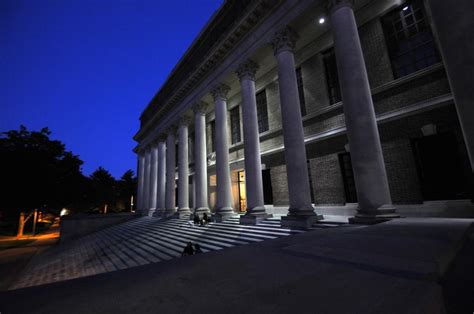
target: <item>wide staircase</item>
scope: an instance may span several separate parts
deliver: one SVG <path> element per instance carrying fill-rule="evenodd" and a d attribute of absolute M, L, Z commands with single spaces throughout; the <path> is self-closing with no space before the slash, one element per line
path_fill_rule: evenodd
<path fill-rule="evenodd" d="M 181 256 L 184 248 L 189 242 L 199 245 L 204 253 L 290 235 L 300 233 L 305 231 L 280 228 L 280 216 L 267 219 L 254 226 L 244 225 L 239 225 L 239 216 L 237 215 L 223 222 L 212 222 L 204 226 L 195 226 L 191 221 L 177 218 L 165 219 L 146 217 L 141 217 L 88 235 L 66 244 L 60 245 L 38 255 L 32 260 L 19 279 L 10 289 L 15 289 L 71 279 L 119 270 L 172 259 Z M 314 228 L 327 228 L 340 226 L 342 223 L 328 223 L 324 221 L 315 225 Z"/>

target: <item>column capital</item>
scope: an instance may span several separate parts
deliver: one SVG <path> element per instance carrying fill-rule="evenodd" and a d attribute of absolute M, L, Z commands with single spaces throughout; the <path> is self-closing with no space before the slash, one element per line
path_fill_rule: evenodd
<path fill-rule="evenodd" d="M 210 92 L 214 99 L 214 101 L 218 100 L 219 99 L 223 100 L 227 100 L 227 95 L 230 90 L 230 87 L 222 83 L 219 83 L 212 88 Z"/>
<path fill-rule="evenodd" d="M 276 32 L 275 32 L 274 36 L 271 41 L 274 50 L 274 54 L 276 55 L 284 51 L 293 51 L 297 41 L 299 38 L 299 36 L 291 27 L 287 26 L 282 29 Z"/>
<path fill-rule="evenodd" d="M 239 80 L 247 79 L 255 81 L 255 75 L 259 68 L 259 65 L 254 61 L 250 59 L 248 59 L 240 64 L 239 63 L 238 69 L 237 67 L 236 73 L 239 78 Z"/>
<path fill-rule="evenodd" d="M 328 0 L 327 3 L 327 9 L 331 14 L 341 7 L 348 7 L 353 8 L 354 4 L 354 0 Z"/>
<path fill-rule="evenodd" d="M 160 133 L 157 138 L 157 142 L 165 142 L 167 137 L 166 133 Z"/>
<path fill-rule="evenodd" d="M 190 124 L 191 120 L 191 118 L 190 117 L 186 115 L 182 115 L 179 119 L 179 123 L 178 121 L 180 127 L 183 126 L 188 126 Z"/>
<path fill-rule="evenodd" d="M 175 135 L 177 130 L 177 126 L 174 124 L 171 125 L 166 129 L 164 133 L 168 136 L 168 135 L 173 134 L 171 135 Z"/>
<path fill-rule="evenodd" d="M 207 103 L 203 101 L 198 101 L 193 107 L 193 111 L 195 114 L 204 115 L 205 115 L 209 106 L 208 103 Z"/>

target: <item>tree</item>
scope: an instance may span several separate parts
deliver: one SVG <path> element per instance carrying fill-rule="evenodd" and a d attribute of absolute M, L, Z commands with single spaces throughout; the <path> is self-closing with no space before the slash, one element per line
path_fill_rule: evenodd
<path fill-rule="evenodd" d="M 58 211 L 64 207 L 73 207 L 81 201 L 81 188 L 84 183 L 84 179 L 81 170 L 82 161 L 74 154 L 65 150 L 65 146 L 61 141 L 49 139 L 51 133 L 48 128 L 44 128 L 39 131 L 30 131 L 23 125 L 18 129 L 0 133 L 0 170 L 2 181 L 2 195 L 1 208 L 9 215 L 17 215 L 19 211 L 26 211 L 45 207 L 54 209 Z"/>
<path fill-rule="evenodd" d="M 134 201 L 136 201 L 136 197 L 135 197 L 137 185 L 137 179 L 134 175 L 134 173 L 131 169 L 126 171 L 118 182 L 118 192 L 120 205 L 118 203 L 116 207 L 119 207 L 121 204 L 126 211 L 131 211 L 131 197 L 134 196 Z"/>
<path fill-rule="evenodd" d="M 107 205 L 108 206 L 112 205 L 114 208 L 117 198 L 117 194 L 116 181 L 114 177 L 107 170 L 102 167 L 100 167 L 92 173 L 90 177 L 95 196 L 94 202 L 96 206 L 102 209 Z"/>

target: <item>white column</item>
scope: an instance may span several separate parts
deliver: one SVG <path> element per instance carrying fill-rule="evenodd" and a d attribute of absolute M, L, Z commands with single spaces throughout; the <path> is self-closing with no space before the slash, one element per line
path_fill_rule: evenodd
<path fill-rule="evenodd" d="M 263 184 L 261 166 L 258 121 L 256 104 L 255 81 L 255 75 L 259 65 L 252 60 L 248 60 L 239 65 L 237 72 L 240 81 L 242 100 L 243 125 L 245 166 L 245 184 L 247 200 L 247 214 L 240 217 L 240 224 L 255 224 L 259 221 L 270 216 L 265 212 L 263 190 Z"/>
<path fill-rule="evenodd" d="M 182 116 L 179 122 L 178 137 L 179 137 L 178 142 L 178 212 L 180 218 L 185 218 L 189 217 L 190 213 L 189 202 L 189 176 L 188 145 L 188 126 L 191 120 L 186 116 Z"/>
<path fill-rule="evenodd" d="M 279 83 L 280 101 L 285 152 L 290 207 L 288 215 L 282 218 L 281 224 L 285 226 L 290 226 L 309 228 L 318 218 L 311 203 L 311 195 L 310 191 L 304 135 L 300 106 L 293 50 L 298 36 L 291 28 L 287 27 L 276 33 L 272 41 L 277 62 Z"/>
<path fill-rule="evenodd" d="M 391 218 L 398 217 L 392 204 L 377 124 L 366 70 L 355 18 L 352 8 L 352 1 L 344 0 L 331 0 L 331 21 L 339 80 L 341 88 L 346 127 L 351 153 L 351 157 L 359 204 L 358 213 L 352 222 L 363 223 L 371 223 Z"/>
<path fill-rule="evenodd" d="M 176 189 L 175 182 L 176 155 L 175 138 L 176 128 L 173 126 L 168 129 L 167 133 L 166 148 L 166 183 L 165 206 L 165 216 L 173 216 L 176 212 L 175 187 Z"/>
<path fill-rule="evenodd" d="M 195 166 L 194 187 L 195 191 L 194 206 L 194 213 L 202 216 L 203 213 L 210 213 L 208 202 L 207 175 L 207 160 L 206 137 L 206 121 L 205 116 L 208 106 L 206 102 L 198 102 L 193 109 L 194 113 L 195 133 L 195 141 L 194 145 L 195 151 L 194 157 L 195 161 Z"/>
<path fill-rule="evenodd" d="M 166 186 L 166 146 L 165 142 L 166 140 L 166 136 L 160 135 L 158 142 L 158 171 L 157 202 L 157 211 L 155 212 L 155 216 L 162 215 L 165 213 L 165 208 L 166 208 L 165 204 Z"/>
<path fill-rule="evenodd" d="M 144 152 L 139 152 L 138 155 L 138 178 L 137 195 L 137 199 L 136 203 L 137 205 L 135 210 L 138 212 L 143 210 L 144 188 L 145 166 L 145 157 Z"/>
<path fill-rule="evenodd" d="M 217 84 L 211 91 L 215 104 L 215 127 L 216 133 L 215 137 L 216 141 L 216 177 L 217 181 L 216 218 L 219 221 L 229 218 L 234 212 L 232 205 L 232 198 L 231 181 L 229 164 L 228 141 L 227 110 L 227 94 L 230 89 L 229 87 L 223 84 Z"/>
<path fill-rule="evenodd" d="M 151 151 L 149 147 L 146 150 L 145 157 L 145 161 L 144 180 L 143 205 L 142 210 L 142 214 L 147 215 L 148 211 L 150 207 L 150 186 L 151 164 Z"/>
<path fill-rule="evenodd" d="M 158 157 L 158 145 L 159 144 L 155 143 L 151 145 L 151 161 L 150 172 L 151 170 L 150 179 L 150 207 L 148 213 L 149 216 L 153 215 L 153 214 L 157 207 L 157 185 Z"/>

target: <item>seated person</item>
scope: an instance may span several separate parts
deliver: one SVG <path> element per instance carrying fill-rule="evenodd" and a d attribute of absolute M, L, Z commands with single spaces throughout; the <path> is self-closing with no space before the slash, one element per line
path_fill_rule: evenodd
<path fill-rule="evenodd" d="M 195 244 L 194 245 L 194 251 L 195 253 L 193 254 L 199 254 L 204 252 L 202 251 L 199 244 L 197 243 Z"/>
<path fill-rule="evenodd" d="M 192 242 L 188 242 L 187 246 L 184 249 L 182 253 L 182 256 L 193 255 L 194 253 L 194 248 Z"/>
<path fill-rule="evenodd" d="M 210 222 L 211 222 L 211 220 L 209 216 L 208 217 L 207 213 L 204 213 L 203 216 L 202 221 L 204 225 Z"/>
<path fill-rule="evenodd" d="M 201 224 L 201 220 L 198 214 L 194 214 L 194 218 L 193 220 L 195 225 L 197 225 Z"/>

